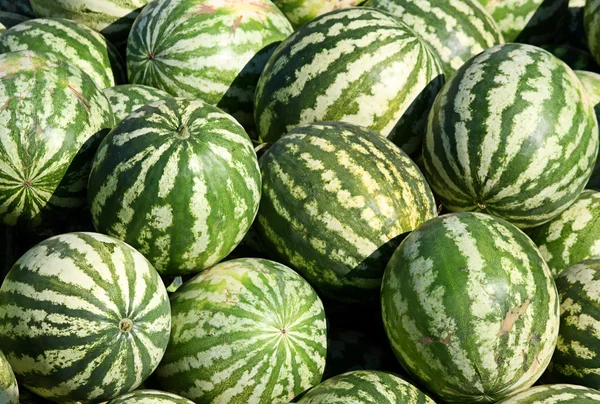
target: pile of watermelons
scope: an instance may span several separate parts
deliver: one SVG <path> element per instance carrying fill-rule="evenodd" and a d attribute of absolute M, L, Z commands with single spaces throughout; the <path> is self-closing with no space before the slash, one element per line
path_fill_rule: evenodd
<path fill-rule="evenodd" d="M 432 403 L 600 403 L 600 179 L 598 114 L 600 110 L 600 0 L 366 0 L 136 0 L 0 0 L 0 404 L 26 403 L 373 404 Z"/>

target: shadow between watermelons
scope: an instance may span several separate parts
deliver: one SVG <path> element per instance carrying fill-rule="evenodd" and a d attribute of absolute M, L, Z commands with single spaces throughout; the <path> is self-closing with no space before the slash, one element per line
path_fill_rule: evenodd
<path fill-rule="evenodd" d="M 222 109 L 235 117 L 243 126 L 252 140 L 257 140 L 258 136 L 254 119 L 253 109 L 254 105 L 254 94 L 261 74 L 266 64 L 275 50 L 282 41 L 278 41 L 264 47 L 255 54 L 246 64 L 233 80 L 231 84 L 216 106 Z M 240 90 L 252 94 L 249 100 L 244 100 L 240 103 L 239 96 Z M 239 111 L 249 114 L 249 118 L 244 119 Z"/>
<path fill-rule="evenodd" d="M 537 46 L 547 44 L 559 43 L 564 40 L 568 15 L 568 1 L 564 0 L 544 0 L 539 6 L 530 20 L 513 42 L 521 43 L 525 43 Z M 554 13 L 553 19 L 547 23 L 543 23 L 547 17 L 548 9 L 560 1 L 561 10 Z M 550 31 L 548 27 L 552 28 Z"/>
<path fill-rule="evenodd" d="M 92 136 L 82 145 L 70 164 L 52 195 L 46 203 L 34 217 L 25 218 L 17 222 L 16 226 L 27 229 L 40 228 L 49 230 L 49 233 L 57 233 L 51 229 L 62 230 L 69 226 L 73 219 L 79 222 L 79 215 L 86 210 L 87 181 L 91 169 L 93 158 L 101 142 L 111 129 L 105 128 L 97 132 Z M 58 202 L 63 198 L 80 198 L 81 205 L 76 207 L 59 208 Z M 68 190 L 76 183 L 81 186 L 81 190 L 75 195 Z M 62 148 L 72 147 L 72 145 L 65 143 Z"/>

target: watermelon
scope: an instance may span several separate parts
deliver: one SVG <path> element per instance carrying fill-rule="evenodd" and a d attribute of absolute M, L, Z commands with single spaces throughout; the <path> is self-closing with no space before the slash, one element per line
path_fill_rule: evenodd
<path fill-rule="evenodd" d="M 600 0 L 587 0 L 584 10 L 584 26 L 590 51 L 598 63 L 600 63 Z"/>
<path fill-rule="evenodd" d="M 146 105 L 121 121 L 102 143 L 94 159 L 88 185 L 88 196 L 95 228 L 100 232 L 122 239 L 145 255 L 162 275 L 175 276 L 198 272 L 222 260 L 237 246 L 251 226 L 259 206 L 261 181 L 257 158 L 250 139 L 238 122 L 223 111 L 200 100 L 166 99 Z"/>
<path fill-rule="evenodd" d="M 581 386 L 562 384 L 557 384 L 553 385 L 543 385 L 535 387 L 515 395 L 496 404 L 539 404 L 543 403 L 554 404 L 597 404 L 600 400 L 600 392 L 592 389 Z"/>
<path fill-rule="evenodd" d="M 37 18 L 32 8 L 29 0 L 0 0 L 0 11 L 10 12 L 24 16 L 28 18 Z"/>
<path fill-rule="evenodd" d="M 270 260 L 248 258 L 223 262 L 201 273 L 186 283 L 171 296 L 173 326 L 167 351 L 156 373 L 157 379 L 163 389 L 186 397 L 197 403 L 227 404 L 274 403 L 286 401 L 320 382 L 325 364 L 326 344 L 326 323 L 322 302 L 307 282 L 289 268 Z"/>
<path fill-rule="evenodd" d="M 582 84 L 585 91 L 594 107 L 595 113 L 598 121 L 600 122 L 600 74 L 594 72 L 584 71 L 575 71 L 575 72 Z M 586 187 L 587 188 L 600 190 L 600 159 L 597 159 L 595 166 Z"/>
<path fill-rule="evenodd" d="M 313 388 L 299 400 L 297 404 L 334 404 L 361 403 L 394 404 L 434 404 L 434 401 L 414 386 L 393 374 L 380 371 L 366 370 L 358 370 L 333 377 Z"/>
<path fill-rule="evenodd" d="M 0 352 L 0 403 L 5 404 L 19 404 L 19 391 L 16 379 L 11 367 L 1 350 Z"/>
<path fill-rule="evenodd" d="M 122 46 L 127 40 L 131 27 L 139 12 L 151 0 L 30 0 L 32 9 L 37 17 L 48 18 L 67 18 L 82 23 L 106 36 L 112 43 L 118 47 Z"/>
<path fill-rule="evenodd" d="M 0 11 L 0 33 L 4 32 L 5 30 L 23 22 L 28 20 L 28 18 L 18 14 L 7 12 Z"/>
<path fill-rule="evenodd" d="M 26 21 L 6 31 L 0 38 L 0 53 L 4 53 L 28 50 L 51 53 L 55 55 L 64 57 L 71 63 L 89 75 L 101 90 L 115 85 L 115 76 L 113 72 L 113 68 L 118 71 L 123 69 L 117 66 L 123 63 L 117 52 L 113 47 L 103 36 L 84 25 L 67 19 L 40 19 Z"/>
<path fill-rule="evenodd" d="M 451 0 L 368 0 L 365 5 L 389 12 L 396 16 L 403 22 L 409 26 L 427 42 L 438 54 L 442 63 L 446 77 L 451 77 L 464 63 L 484 50 L 497 44 L 504 43 L 503 37 L 493 19 L 477 0 L 465 0 L 458 2 Z"/>
<path fill-rule="evenodd" d="M 300 124 L 324 121 L 341 121 L 364 126 L 391 140 L 410 155 L 418 150 L 424 130 L 427 114 L 443 82 L 443 73 L 439 59 L 426 43 L 407 26 L 388 13 L 368 8 L 349 8 L 325 14 L 302 27 L 279 46 L 267 64 L 259 80 L 255 98 L 255 117 L 260 139 L 271 144 Z"/>
<path fill-rule="evenodd" d="M 447 403 L 472 402 L 493 403 L 531 386 L 546 369 L 556 344 L 559 327 L 559 299 L 551 273 L 536 247 L 526 235 L 508 222 L 485 214 L 466 212 L 441 216 L 426 223 L 408 235 L 392 256 L 384 274 L 381 293 L 384 325 L 395 354 L 409 374 Z"/>
<path fill-rule="evenodd" d="M 135 111 L 142 106 L 162 99 L 171 98 L 170 94 L 158 89 L 142 85 L 128 84 L 126 85 L 121 85 L 104 89 L 104 93 L 110 103 L 117 122 L 119 122 L 131 113 Z"/>
<path fill-rule="evenodd" d="M 355 7 L 364 2 L 364 0 L 274 0 L 275 5 L 281 10 L 296 29 L 321 15 L 334 10 L 351 7 Z"/>
<path fill-rule="evenodd" d="M 544 380 L 556 383 L 567 383 L 590 387 L 596 389 L 600 389 L 600 376 L 597 371 L 600 366 L 600 333 L 598 327 L 600 323 L 600 257 L 582 261 L 564 270 L 556 278 L 556 284 L 560 298 L 561 306 L 561 316 L 558 343 Z"/>
<path fill-rule="evenodd" d="M 563 34 L 563 28 L 567 23 L 569 0 L 477 0 L 484 5 L 496 21 L 507 42 L 519 42 L 540 45 L 550 43 L 560 39 L 554 36 Z"/>
<path fill-rule="evenodd" d="M 569 11 L 567 23 L 567 36 L 566 38 L 567 42 L 573 46 L 583 50 L 589 50 L 584 25 L 584 11 L 586 0 L 569 0 Z"/>
<path fill-rule="evenodd" d="M 193 402 L 185 398 L 171 393 L 155 390 L 143 389 L 145 390 L 137 390 L 114 399 L 108 402 L 108 404 L 193 404 Z"/>
<path fill-rule="evenodd" d="M 322 296 L 335 300 L 348 301 L 362 301 L 377 298 L 384 269 L 401 236 L 436 216 L 436 206 L 431 192 L 421 173 L 408 156 L 386 139 L 364 128 L 341 122 L 327 122 L 302 125 L 293 130 L 274 144 L 259 160 L 263 179 L 262 198 L 255 228 L 269 252 L 280 261 L 294 268 L 313 285 Z"/>
<path fill-rule="evenodd" d="M 22 385 L 36 394 L 55 402 L 81 401 L 86 402 L 102 402 L 134 389 L 153 372 L 163 355 L 169 338 L 171 317 L 167 293 L 157 273 L 152 266 L 141 254 L 125 243 L 102 234 L 81 232 L 64 234 L 50 238 L 38 244 L 19 259 L 8 274 L 0 288 L 0 345 Z"/>
<path fill-rule="evenodd" d="M 67 61 L 51 54 L 32 51 L 20 51 L 0 55 L 0 150 L 0 224 L 33 226 L 55 222 L 85 205 L 86 183 L 91 165 L 91 159 L 104 135 L 114 126 L 114 118 L 107 99 L 89 76 Z"/>
<path fill-rule="evenodd" d="M 533 229 L 528 232 L 531 238 L 537 245 L 542 255 L 546 261 L 554 277 L 558 276 L 562 271 L 581 261 L 600 255 L 600 192 L 592 190 L 584 190 L 571 206 L 551 221 Z"/>
<path fill-rule="evenodd" d="M 479 211 L 501 217 L 522 228 L 534 227 L 552 219 L 573 203 L 589 179 L 598 153 L 598 126 L 593 107 L 576 75 L 562 62 L 543 49 L 523 44 L 505 44 L 488 49 L 465 64 L 443 88 L 430 113 L 427 132 L 424 142 L 423 154 L 426 176 L 434 192 L 449 211 Z"/>
<path fill-rule="evenodd" d="M 152 2 L 141 14 L 132 29 L 127 48 L 127 67 L 131 83 L 147 85 L 164 90 L 175 96 L 201 99 L 230 113 L 246 128 L 253 128 L 253 97 L 259 76 L 278 43 L 292 33 L 292 27 L 280 10 L 269 0 L 235 1 L 211 0 L 173 0 Z"/>
<path fill-rule="evenodd" d="M 543 45 L 542 48 L 548 51 L 558 58 L 565 62 L 570 67 L 574 70 L 583 70 L 587 71 L 600 72 L 600 67 L 590 53 L 584 50 L 572 46 L 570 45 L 563 44 L 559 45 Z"/>

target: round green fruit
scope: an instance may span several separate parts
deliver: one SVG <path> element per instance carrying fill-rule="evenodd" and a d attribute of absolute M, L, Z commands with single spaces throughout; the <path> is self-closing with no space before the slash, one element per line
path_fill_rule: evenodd
<path fill-rule="evenodd" d="M 198 272 L 222 260 L 236 247 L 250 228 L 259 206 L 261 178 L 257 159 L 250 138 L 235 119 L 218 108 L 197 100 L 193 101 L 170 98 L 145 105 L 119 123 L 104 140 L 94 158 L 88 185 L 88 196 L 94 224 L 97 230 L 123 240 L 144 254 L 162 275 L 177 276 Z"/>
<path fill-rule="evenodd" d="M 542 403 L 563 404 L 597 404 L 600 400 L 600 392 L 586 387 L 574 385 L 559 384 L 553 385 L 541 385 L 522 392 L 496 404 L 538 404 Z"/>
<path fill-rule="evenodd" d="M 0 55 L 0 154 L 0 222 L 9 225 L 30 227 L 60 222 L 85 205 L 86 185 L 93 156 L 103 138 L 114 125 L 114 118 L 108 101 L 91 77 L 64 59 L 51 54 L 32 51 L 20 51 Z"/>
<path fill-rule="evenodd" d="M 288 401 L 320 382 L 325 365 L 326 345 L 325 313 L 320 299 L 308 283 L 292 270 L 280 264 L 268 260 L 248 258 L 223 262 L 203 272 L 187 282 L 171 295 L 173 322 L 168 349 L 156 373 L 157 380 L 163 389 L 186 397 L 199 404 L 217 404 L 278 403 Z"/>
<path fill-rule="evenodd" d="M 137 390 L 114 399 L 108 402 L 107 404 L 194 404 L 192 401 L 177 395 L 171 393 L 155 390 L 143 389 L 145 390 Z"/>
<path fill-rule="evenodd" d="M 325 14 L 305 25 L 281 43 L 267 64 L 260 78 L 255 96 L 254 113 L 260 139 L 272 144 L 292 129 L 302 124 L 325 121 L 339 121 L 364 126 L 391 140 L 410 155 L 420 148 L 428 111 L 443 83 L 443 71 L 438 56 L 413 30 L 390 14 L 370 8 L 348 8 Z"/>
<path fill-rule="evenodd" d="M 119 240 L 96 233 L 69 233 L 50 238 L 36 245 L 21 257 L 9 272 L 0 289 L 0 345 L 20 382 L 32 392 L 53 402 L 102 402 L 135 389 L 154 371 L 165 351 L 169 337 L 171 317 L 167 293 L 156 271 L 140 253 Z"/>
<path fill-rule="evenodd" d="M 263 179 L 262 197 L 255 227 L 267 249 L 279 260 L 295 269 L 304 277 L 325 297 L 342 301 L 362 301 L 377 298 L 384 269 L 400 238 L 437 214 L 434 198 L 421 172 L 408 156 L 386 139 L 367 129 L 346 123 L 326 122 L 299 126 L 275 143 L 259 160 Z"/>
<path fill-rule="evenodd" d="M 234 1 L 210 0 L 172 0 L 151 2 L 141 13 L 132 29 L 127 48 L 127 63 L 130 82 L 158 88 L 178 97 L 200 99 L 233 115 L 241 124 L 250 129 L 254 127 L 253 112 L 253 98 L 260 74 L 278 44 L 292 33 L 293 29 L 283 14 L 270 0 Z"/>
<path fill-rule="evenodd" d="M 598 155 L 598 126 L 593 107 L 575 73 L 564 63 L 545 50 L 530 45 L 516 44 L 504 44 L 488 49 L 465 64 L 442 89 L 432 108 L 423 147 L 423 158 L 428 182 L 446 208 L 452 211 L 478 211 L 498 216 L 522 228 L 538 226 L 554 218 L 572 204 L 588 182 Z"/>
<path fill-rule="evenodd" d="M 381 293 L 384 326 L 396 356 L 408 373 L 447 403 L 495 402 L 531 386 L 542 375 L 550 360 L 556 344 L 559 327 L 559 299 L 553 279 L 547 266 L 534 244 L 516 227 L 503 220 L 479 213 L 446 214 L 429 221 L 408 235 L 393 255 L 385 271 Z"/>
<path fill-rule="evenodd" d="M 434 404 L 434 401 L 414 386 L 393 374 L 379 371 L 367 370 L 359 370 L 332 377 L 310 390 L 297 402 L 301 404 L 343 404 L 355 402 L 385 404 Z"/>

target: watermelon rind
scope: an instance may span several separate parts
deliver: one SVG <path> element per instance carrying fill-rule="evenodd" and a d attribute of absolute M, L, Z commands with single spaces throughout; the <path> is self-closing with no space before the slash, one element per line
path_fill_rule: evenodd
<path fill-rule="evenodd" d="M 21 257 L 9 272 L 0 289 L 0 346 L 23 387 L 53 402 L 102 402 L 135 389 L 153 372 L 164 354 L 169 337 L 171 321 L 170 307 L 167 293 L 157 273 L 149 262 L 138 252 L 120 240 L 96 233 L 69 233 L 50 238 L 36 245 Z"/>
<path fill-rule="evenodd" d="M 320 382 L 325 364 L 326 346 L 326 332 L 325 315 L 322 302 L 308 283 L 292 270 L 278 263 L 262 259 L 247 258 L 223 262 L 210 268 L 188 281 L 170 297 L 173 319 L 171 337 L 167 351 L 156 373 L 157 380 L 163 389 L 188 398 L 197 403 L 234 404 L 286 402 Z"/>
<path fill-rule="evenodd" d="M 88 184 L 88 198 L 94 224 L 97 231 L 122 239 L 145 255 L 162 275 L 175 276 L 196 273 L 221 261 L 237 246 L 249 229 L 255 217 L 259 206 L 261 181 L 258 161 L 251 141 L 241 125 L 231 116 L 218 108 L 201 101 L 169 98 L 145 105 L 121 121 L 104 140 L 94 158 Z"/>
<path fill-rule="evenodd" d="M 533 385 L 546 369 L 556 345 L 559 328 L 559 300 L 552 275 L 537 248 L 523 232 L 504 220 L 480 213 L 457 213 L 440 216 L 427 222 L 406 237 L 389 261 L 382 283 L 381 297 L 385 329 L 395 354 L 408 373 L 445 402 L 454 403 L 474 402 L 493 403 Z"/>

